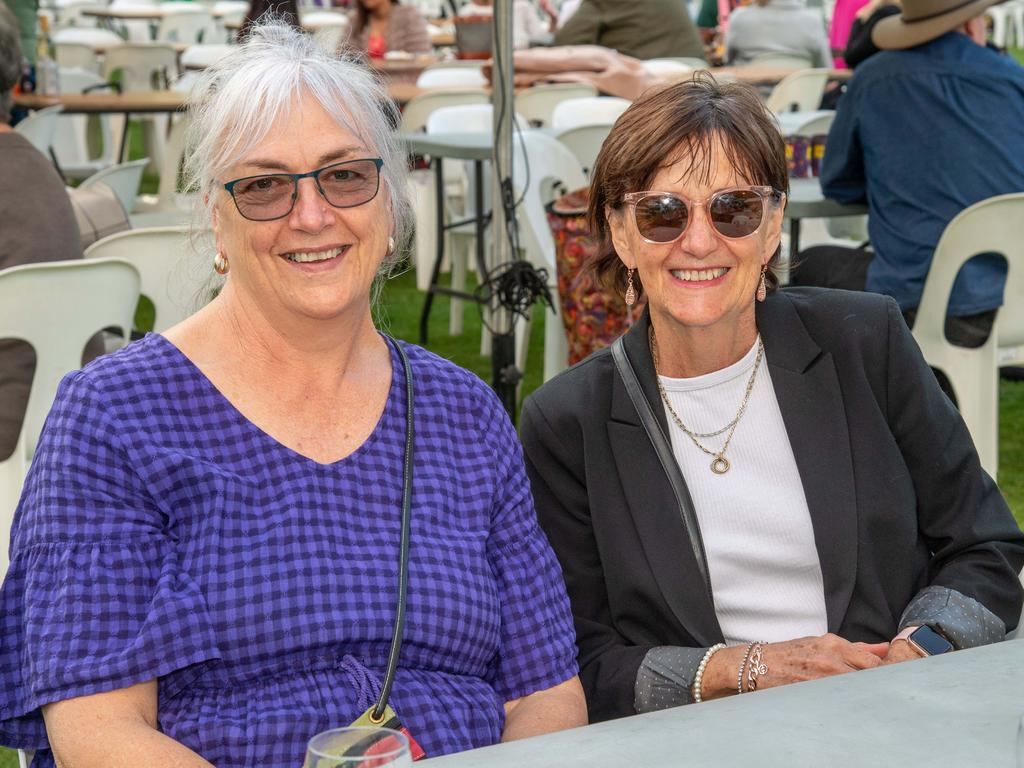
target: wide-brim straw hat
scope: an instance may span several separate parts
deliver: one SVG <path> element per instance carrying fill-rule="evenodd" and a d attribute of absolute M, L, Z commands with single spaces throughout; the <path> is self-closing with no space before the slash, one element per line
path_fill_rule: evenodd
<path fill-rule="evenodd" d="M 877 48 L 885 50 L 904 49 L 923 44 L 955 29 L 1002 0 L 903 0 L 901 14 L 883 18 L 876 23 L 872 31 L 872 39 Z"/>

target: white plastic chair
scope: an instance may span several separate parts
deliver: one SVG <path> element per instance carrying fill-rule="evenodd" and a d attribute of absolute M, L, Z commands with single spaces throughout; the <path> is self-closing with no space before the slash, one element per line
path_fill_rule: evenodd
<path fill-rule="evenodd" d="M 124 117 L 120 115 L 107 115 L 61 114 L 57 119 L 52 146 L 60 168 L 66 179 L 82 179 L 116 163 L 119 153 L 119 139 Z M 62 67 L 60 71 L 61 90 L 65 93 L 79 93 L 105 82 L 96 72 L 78 68 L 66 69 Z M 95 126 L 102 144 L 101 152 L 94 155 L 89 146 L 90 126 Z"/>
<path fill-rule="evenodd" d="M 628 100 L 615 97 L 591 97 L 565 100 L 556 105 L 553 111 L 551 119 L 551 128 L 556 129 L 562 129 L 584 125 L 603 124 L 613 124 L 618 118 L 631 104 Z"/>
<path fill-rule="evenodd" d="M 540 127 L 546 127 L 550 125 L 553 110 L 557 104 L 568 99 L 587 98 L 597 97 L 597 89 L 592 86 L 585 84 L 564 83 L 566 84 L 544 84 L 525 89 L 515 94 L 514 101 L 516 111 L 523 115 L 533 125 Z"/>
<path fill-rule="evenodd" d="M 113 165 L 96 173 L 82 181 L 80 187 L 87 187 L 102 183 L 110 187 L 113 191 L 127 214 L 133 211 L 144 169 L 149 161 L 148 157 L 141 159 Z"/>
<path fill-rule="evenodd" d="M 446 66 L 444 67 L 429 67 L 421 72 L 416 81 L 416 85 L 421 88 L 451 88 L 455 87 L 482 88 L 488 85 L 486 78 L 482 74 L 481 68 L 474 66 L 464 67 Z"/>
<path fill-rule="evenodd" d="M 589 175 L 604 142 L 611 130 L 613 124 L 604 124 L 582 125 L 553 131 L 552 135 L 569 149 L 577 159 L 585 173 Z"/>
<path fill-rule="evenodd" d="M 59 105 L 35 111 L 15 126 L 14 130 L 25 138 L 37 149 L 49 158 L 56 130 L 56 121 L 63 108 Z"/>
<path fill-rule="evenodd" d="M 1024 45 L 1024 1 L 1020 0 L 1012 0 L 1003 4 L 1009 14 L 1009 19 L 1012 23 L 1015 43 L 1018 48 Z"/>
<path fill-rule="evenodd" d="M 156 40 L 164 42 L 173 42 L 194 44 L 218 41 L 216 26 L 211 11 L 199 3 L 187 2 L 169 2 L 161 3 L 162 18 L 157 29 Z"/>
<path fill-rule="evenodd" d="M 1024 192 L 988 198 L 962 211 L 946 227 L 936 248 L 924 286 L 912 333 L 930 366 L 942 371 L 949 380 L 961 414 L 975 443 L 983 468 L 995 478 L 998 468 L 998 367 L 1024 361 L 1024 308 L 1020 299 L 1024 294 L 1024 240 L 1021 236 L 1020 222 L 1024 220 Z M 952 345 L 945 338 L 944 327 L 949 296 L 960 269 L 971 257 L 984 252 L 998 252 L 1006 258 L 1009 268 L 1004 293 L 1005 298 L 988 339 L 980 348 L 968 348 Z"/>
<path fill-rule="evenodd" d="M 401 133 L 413 133 L 425 130 L 428 117 L 436 110 L 445 107 L 466 104 L 490 104 L 489 94 L 481 89 L 452 89 L 431 91 L 419 94 L 407 103 L 402 113 L 399 129 Z"/>
<path fill-rule="evenodd" d="M 701 61 L 699 65 L 695 66 L 692 60 L 683 60 L 675 58 L 657 58 L 643 61 L 642 66 L 649 73 L 660 78 L 684 78 L 697 69 L 704 69 L 708 66 L 706 62 Z"/>
<path fill-rule="evenodd" d="M 1014 30 L 1012 24 L 1011 10 L 1007 4 L 989 6 L 983 13 L 992 22 L 991 33 L 991 39 L 993 44 L 1000 48 L 1006 48 L 1012 41 Z"/>
<path fill-rule="evenodd" d="M 36 365 L 23 423 L 14 453 L 0 464 L 0 574 L 7 572 L 10 527 L 24 477 L 35 451 L 44 420 L 51 407 L 59 381 L 70 371 L 79 369 L 86 344 L 100 330 L 110 327 L 120 328 L 124 339 L 128 339 L 139 294 L 140 279 L 137 270 L 126 262 L 117 260 L 74 260 L 19 266 L 0 271 L 0 338 L 20 339 L 31 344 L 36 353 Z"/>
<path fill-rule="evenodd" d="M 202 294 L 208 284 L 213 255 L 195 262 L 187 257 L 197 239 L 188 225 L 128 230 L 107 237 L 91 245 L 85 252 L 85 259 L 119 259 L 129 262 L 140 273 L 140 292 L 153 303 L 155 310 L 154 331 L 160 333 L 179 323 L 194 313 L 207 298 Z M 213 247 L 209 232 L 199 235 L 204 241 L 201 247 Z M 196 270 L 197 264 L 201 264 L 202 270 Z"/>
<path fill-rule="evenodd" d="M 747 66 L 770 67 L 802 69 L 812 68 L 814 63 L 810 57 L 789 54 L 777 53 L 765 53 L 753 57 Z"/>
<path fill-rule="evenodd" d="M 130 216 L 133 228 L 144 226 L 163 226 L 187 222 L 191 214 L 194 193 L 179 193 L 178 184 L 185 144 L 185 136 L 190 120 L 189 114 L 176 115 L 167 137 L 160 169 L 159 183 L 156 197 L 145 195 L 137 199 L 135 209 L 140 213 Z"/>
<path fill-rule="evenodd" d="M 805 69 L 788 75 L 773 88 L 766 102 L 767 108 L 776 114 L 789 111 L 806 112 L 818 111 L 825 87 L 831 72 L 828 68 L 819 69 Z"/>
<path fill-rule="evenodd" d="M 61 45 L 68 44 L 75 44 L 88 46 L 95 52 L 103 52 L 123 44 L 124 40 L 114 32 L 106 29 L 82 27 L 75 27 L 56 31 L 52 36 L 51 40 L 59 53 Z M 57 64 L 61 64 L 60 58 Z"/>
<path fill-rule="evenodd" d="M 149 43 L 130 43 L 112 49 L 106 54 L 103 70 L 104 77 L 109 80 L 116 70 L 120 70 L 122 89 L 128 91 L 164 90 L 178 77 L 177 53 L 174 47 L 167 43 L 153 42 Z M 158 168 L 163 161 L 164 141 L 167 130 L 168 114 L 144 114 L 137 117 L 142 121 L 145 151 Z"/>
<path fill-rule="evenodd" d="M 93 72 L 98 75 L 101 67 L 101 62 L 98 55 L 93 47 L 84 43 L 68 42 L 54 43 L 54 58 L 60 69 L 79 69 Z M 65 90 L 63 77 L 60 82 L 62 90 Z"/>
<path fill-rule="evenodd" d="M 557 286 L 557 272 L 554 241 L 545 212 L 545 205 L 565 191 L 570 191 L 586 186 L 586 178 L 577 160 L 568 149 L 557 140 L 539 131 L 522 133 L 522 143 L 518 137 L 514 143 L 513 186 L 517 198 L 523 194 L 523 199 L 517 211 L 520 241 L 529 262 L 548 271 L 548 286 L 554 300 L 555 312 L 547 314 L 545 320 L 543 375 L 545 382 L 567 367 L 568 346 L 563 324 Z M 517 366 L 524 372 L 527 364 L 526 355 L 530 333 L 529 322 L 517 327 Z"/>
<path fill-rule="evenodd" d="M 186 70 L 199 70 L 211 66 L 230 53 L 235 46 L 223 43 L 204 43 L 190 46 L 182 52 L 179 60 L 182 68 Z"/>

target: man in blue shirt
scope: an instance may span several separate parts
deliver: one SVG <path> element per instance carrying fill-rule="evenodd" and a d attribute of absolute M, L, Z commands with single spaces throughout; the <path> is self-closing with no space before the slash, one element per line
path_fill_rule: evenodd
<path fill-rule="evenodd" d="M 806 250 L 793 283 L 869 290 L 894 296 L 910 322 L 918 305 L 935 247 L 947 223 L 966 207 L 994 195 L 1024 191 L 1024 68 L 985 46 L 984 11 L 994 0 L 905 0 L 902 14 L 878 21 L 871 36 L 881 51 L 859 66 L 840 105 L 829 136 L 821 176 L 825 196 L 848 203 L 868 200 L 870 237 L 874 252 L 825 246 Z M 955 345 L 978 346 L 987 338 L 997 308 L 1002 304 L 1006 267 L 1004 259 L 988 253 L 970 261 L 957 277 L 949 303 L 946 335 Z"/>

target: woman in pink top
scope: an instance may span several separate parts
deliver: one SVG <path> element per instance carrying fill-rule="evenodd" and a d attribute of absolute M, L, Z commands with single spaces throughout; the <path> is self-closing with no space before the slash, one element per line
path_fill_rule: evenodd
<path fill-rule="evenodd" d="M 843 51 L 846 47 L 850 33 L 851 27 L 858 11 L 870 1 L 868 0 L 836 0 L 829 29 L 829 45 L 833 51 Z M 833 61 L 836 68 L 847 68 L 847 64 L 841 55 L 835 55 Z"/>
<path fill-rule="evenodd" d="M 387 51 L 400 51 L 412 53 L 431 53 L 432 47 L 427 30 L 427 21 L 417 7 L 400 5 L 398 0 L 357 0 L 356 7 L 349 13 L 352 26 L 351 45 L 366 52 L 370 58 L 382 58 Z"/>

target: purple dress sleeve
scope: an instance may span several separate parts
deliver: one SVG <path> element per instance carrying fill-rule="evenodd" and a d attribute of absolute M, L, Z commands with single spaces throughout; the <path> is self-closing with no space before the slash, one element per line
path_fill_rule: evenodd
<path fill-rule="evenodd" d="M 575 633 L 563 575 L 547 539 L 538 524 L 521 448 L 514 429 L 495 398 L 491 397 L 497 428 L 490 433 L 494 436 L 496 455 L 503 456 L 502 490 L 497 495 L 487 547 L 487 557 L 495 573 L 501 596 L 501 630 L 500 647 L 495 666 L 494 689 L 506 702 L 555 686 L 577 674 Z"/>
<path fill-rule="evenodd" d="M 11 563 L 0 595 L 0 742 L 28 749 L 47 748 L 46 734 L 39 708 L 47 703 L 131 686 L 219 656 L 203 596 L 195 584 L 180 569 L 168 516 L 145 491 L 125 445 L 125 434 L 107 408 L 108 397 L 91 385 L 87 374 L 78 371 L 62 381 L 28 476 L 12 529 Z"/>

